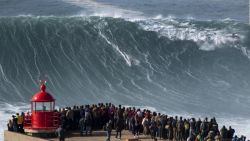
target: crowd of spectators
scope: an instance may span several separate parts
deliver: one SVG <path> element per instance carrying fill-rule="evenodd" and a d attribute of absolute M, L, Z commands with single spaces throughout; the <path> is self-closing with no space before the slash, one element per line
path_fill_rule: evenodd
<path fill-rule="evenodd" d="M 227 129 L 224 125 L 220 130 L 218 124 L 215 118 L 207 119 L 209 118 L 204 118 L 203 120 L 194 118 L 185 118 L 176 116 L 174 117 L 159 113 L 153 112 L 149 110 L 132 107 L 128 107 L 116 106 L 110 103 L 97 103 L 99 104 L 77 106 L 62 108 L 58 110 L 60 117 L 60 127 L 66 131 L 73 130 L 78 130 L 82 136 L 91 136 L 93 130 L 105 130 L 107 133 L 107 141 L 109 141 L 111 134 L 112 130 L 116 130 L 116 138 L 121 139 L 122 134 L 122 130 L 128 130 L 133 134 L 135 138 L 139 138 L 139 136 L 148 136 L 155 140 L 160 139 L 172 140 L 181 141 L 187 140 L 188 141 L 245 141 L 246 137 L 244 136 L 238 137 L 235 135 L 235 131 L 230 125 Z M 23 127 L 21 123 L 23 124 L 24 114 L 22 113 L 21 115 L 13 116 L 13 119 L 9 121 L 8 126 L 8 130 L 18 132 L 23 132 Z"/>
<path fill-rule="evenodd" d="M 19 132 L 22 133 L 24 132 L 23 126 L 24 122 L 24 116 L 25 118 L 23 111 L 20 116 L 19 113 L 16 113 L 16 115 L 12 115 L 12 119 L 9 119 L 8 124 L 7 122 L 7 127 L 9 131 Z"/>
<path fill-rule="evenodd" d="M 66 129 L 80 129 L 80 133 L 83 135 L 91 135 L 92 130 L 97 130 L 106 129 L 107 125 L 111 125 L 112 129 L 116 130 L 116 138 L 121 138 L 121 131 L 124 129 L 129 130 L 133 134 L 135 138 L 143 134 L 145 136 L 149 136 L 153 139 L 165 139 L 183 141 L 185 140 L 190 141 L 214 141 L 212 140 L 221 141 L 226 140 L 241 141 L 245 141 L 247 137 L 243 136 L 240 137 L 234 136 L 235 131 L 230 125 L 228 129 L 224 126 L 219 130 L 218 124 L 215 118 L 210 119 L 206 118 L 204 120 L 192 118 L 174 117 L 155 112 L 145 109 L 141 109 L 133 107 L 123 107 L 120 105 L 117 107 L 110 103 L 103 104 L 102 102 L 98 104 L 88 105 L 70 107 L 59 109 L 61 116 L 62 126 Z"/>

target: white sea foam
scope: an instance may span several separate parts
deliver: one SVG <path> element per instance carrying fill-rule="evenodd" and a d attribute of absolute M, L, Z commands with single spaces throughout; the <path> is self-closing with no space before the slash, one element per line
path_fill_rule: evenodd
<path fill-rule="evenodd" d="M 84 16 L 95 16 L 106 17 L 123 18 L 136 18 L 141 17 L 139 16 L 143 14 L 142 13 L 138 11 L 134 11 L 123 9 L 110 5 L 99 3 L 92 0 L 64 0 L 65 2 L 79 6 L 84 8 L 88 10 L 88 12 L 85 10 L 78 14 Z"/>
<path fill-rule="evenodd" d="M 167 37 L 172 40 L 186 40 L 193 41 L 198 44 L 201 50 L 210 51 L 210 50 L 214 50 L 217 48 L 224 47 L 224 45 L 227 45 L 236 44 L 244 39 L 244 36 L 239 34 L 236 38 L 232 35 L 231 31 L 228 31 L 226 27 L 221 29 L 217 29 L 214 27 L 197 27 L 197 24 L 193 23 L 193 21 L 191 20 L 179 20 L 173 17 L 169 17 L 165 18 L 161 18 L 161 19 L 156 18 L 138 21 L 137 21 L 145 30 L 150 31 L 155 31 L 161 35 Z"/>
<path fill-rule="evenodd" d="M 149 31 L 154 31 L 160 34 L 160 36 L 165 36 L 172 40 L 188 40 L 196 42 L 199 46 L 201 50 L 208 51 L 215 50 L 216 48 L 220 48 L 224 46 L 228 46 L 240 42 L 244 39 L 244 36 L 239 34 L 236 38 L 232 36 L 232 33 L 225 28 L 220 29 L 216 29 L 211 27 L 198 28 L 195 23 L 191 22 L 195 19 L 192 17 L 187 17 L 186 20 L 179 20 L 173 16 L 169 15 L 168 17 L 164 17 L 160 14 L 155 16 L 150 17 L 146 16 L 140 11 L 135 11 L 124 9 L 111 5 L 104 4 L 100 3 L 90 0 L 64 0 L 66 2 L 79 6 L 86 8 L 91 12 L 87 13 L 86 14 L 86 10 L 78 15 L 85 16 L 96 16 L 105 17 L 122 18 L 126 20 L 140 24 L 143 29 Z M 230 19 L 227 19 L 220 22 L 225 22 Z"/>
<path fill-rule="evenodd" d="M 247 47 L 241 47 L 242 53 L 250 59 L 250 50 L 247 49 Z"/>

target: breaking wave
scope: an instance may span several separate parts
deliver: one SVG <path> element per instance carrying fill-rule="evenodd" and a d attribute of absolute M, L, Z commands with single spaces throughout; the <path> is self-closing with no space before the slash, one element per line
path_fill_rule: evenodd
<path fill-rule="evenodd" d="M 250 91 L 250 77 L 249 72 L 250 68 L 249 41 L 250 30 L 249 26 L 231 20 L 213 21 L 198 21 L 194 19 L 179 19 L 171 17 L 165 18 L 159 17 L 143 19 L 128 19 L 94 16 L 68 16 L 64 17 L 48 16 L 19 16 L 15 17 L 0 17 L 0 102 L 12 104 L 18 101 L 28 103 L 32 95 L 38 91 L 38 83 L 40 79 L 46 79 L 48 83 L 48 90 L 54 95 L 59 105 L 66 105 L 101 102 L 111 102 L 115 104 L 132 105 L 146 105 L 170 113 L 187 113 L 191 115 L 213 116 L 218 114 L 228 116 L 237 115 L 241 118 L 249 117 Z"/>

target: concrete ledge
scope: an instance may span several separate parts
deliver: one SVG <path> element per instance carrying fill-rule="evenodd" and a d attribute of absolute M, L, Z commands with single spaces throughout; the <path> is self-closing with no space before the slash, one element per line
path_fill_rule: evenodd
<path fill-rule="evenodd" d="M 4 141 L 47 141 L 49 140 L 34 137 L 28 136 L 27 135 L 14 132 L 6 131 L 5 129 L 4 134 Z"/>

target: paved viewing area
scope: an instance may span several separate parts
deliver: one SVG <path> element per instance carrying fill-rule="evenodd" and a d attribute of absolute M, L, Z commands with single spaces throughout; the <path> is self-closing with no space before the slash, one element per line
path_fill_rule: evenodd
<path fill-rule="evenodd" d="M 80 136 L 80 134 L 76 132 L 73 132 L 68 135 L 68 137 L 66 137 L 65 141 L 105 141 L 107 137 L 106 136 L 106 132 L 104 131 L 93 131 L 92 136 Z M 132 133 L 126 130 L 125 129 L 122 133 L 122 136 L 121 141 L 128 141 L 126 140 L 133 141 L 151 141 L 153 140 L 149 137 L 151 136 L 140 135 L 139 138 L 135 138 Z M 115 130 L 112 131 L 111 141 L 120 141 L 120 139 L 115 138 Z M 50 141 L 58 141 L 58 138 L 54 138 L 52 139 L 47 139 Z"/>
<path fill-rule="evenodd" d="M 65 141 L 106 141 L 107 137 L 106 136 L 106 132 L 104 131 L 93 131 L 92 136 L 80 136 L 80 134 L 76 132 L 74 132 L 68 133 L 67 137 L 66 137 Z M 4 133 L 5 138 L 4 141 L 11 141 L 15 140 L 22 141 L 58 141 L 58 138 L 50 138 L 44 139 L 46 138 L 41 138 L 33 137 L 18 133 L 14 132 L 6 131 Z M 152 139 L 148 136 L 142 135 L 138 137 L 140 138 L 134 138 L 134 136 L 128 130 L 124 130 L 122 133 L 122 136 L 121 141 L 152 141 Z M 115 130 L 112 131 L 111 141 L 120 141 L 120 139 L 116 139 L 115 136 Z M 160 140 L 162 139 L 157 139 Z"/>

